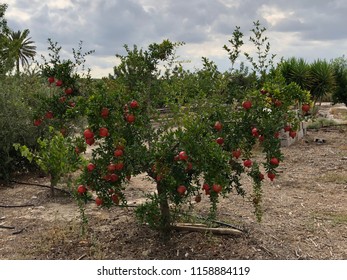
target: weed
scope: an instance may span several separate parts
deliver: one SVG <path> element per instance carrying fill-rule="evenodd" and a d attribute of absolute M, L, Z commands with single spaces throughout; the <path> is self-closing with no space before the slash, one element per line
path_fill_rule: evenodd
<path fill-rule="evenodd" d="M 337 125 L 337 122 L 331 119 L 321 118 L 317 118 L 314 122 L 310 123 L 307 125 L 307 129 L 319 129 L 323 127 L 328 127 Z"/>

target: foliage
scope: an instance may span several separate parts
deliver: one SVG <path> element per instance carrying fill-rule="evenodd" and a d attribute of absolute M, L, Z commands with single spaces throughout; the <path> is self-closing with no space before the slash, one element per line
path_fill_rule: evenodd
<path fill-rule="evenodd" d="M 310 65 L 302 58 L 296 59 L 298 58 L 293 57 L 286 60 L 282 60 L 278 67 L 279 67 L 282 74 L 285 79 L 287 84 L 294 82 L 300 86 L 303 90 L 309 90 L 312 82 L 311 72 Z"/>
<path fill-rule="evenodd" d="M 29 59 L 33 59 L 36 54 L 36 46 L 33 45 L 34 42 L 28 36 L 30 32 L 27 28 L 22 33 L 19 29 L 17 32 L 13 31 L 7 26 L 7 22 L 5 18 L 5 13 L 8 6 L 7 4 L 0 4 L 0 75 L 4 75 L 12 70 L 15 65 L 16 67 L 16 73 L 19 74 L 20 61 L 23 67 L 29 65 Z"/>
<path fill-rule="evenodd" d="M 183 43 L 173 43 L 168 40 L 164 40 L 159 44 L 155 43 L 148 45 L 148 50 L 144 51 L 135 45 L 131 51 L 128 45 L 124 45 L 126 55 L 115 55 L 121 60 L 118 66 L 114 67 L 114 74 L 120 84 L 126 84 L 126 88 L 129 94 L 144 95 L 146 96 L 146 103 L 148 103 L 150 107 L 162 107 L 163 101 L 166 97 L 161 94 L 160 86 L 161 82 L 159 78 L 162 74 L 157 65 L 161 63 L 167 62 L 167 66 L 163 65 L 163 69 L 172 64 L 175 57 L 175 49 Z"/>
<path fill-rule="evenodd" d="M 256 76 L 255 72 L 249 73 L 249 68 L 245 67 L 244 63 L 240 63 L 240 68 L 235 70 L 231 72 L 224 73 L 225 79 L 227 84 L 225 90 L 224 89 L 225 102 L 229 104 L 233 102 L 242 100 L 244 97 L 244 93 L 249 91 L 253 89 L 258 85 L 259 81 Z"/>
<path fill-rule="evenodd" d="M 223 50 L 224 49 L 228 52 L 229 56 L 229 59 L 231 63 L 231 71 L 233 71 L 236 60 L 238 59 L 241 52 L 240 48 L 242 47 L 244 43 L 242 39 L 243 35 L 244 34 L 240 31 L 240 27 L 236 25 L 235 29 L 232 34 L 232 38 L 227 41 L 231 44 L 231 48 L 230 48 L 226 45 L 223 46 Z"/>
<path fill-rule="evenodd" d="M 0 177 L 8 180 L 12 171 L 24 171 L 25 168 L 28 167 L 28 163 L 23 161 L 19 154 L 13 149 L 13 144 L 18 142 L 29 147 L 34 148 L 36 145 L 35 139 L 39 137 L 42 131 L 37 129 L 32 125 L 33 113 L 33 108 L 38 105 L 35 96 L 42 94 L 45 90 L 40 81 L 40 79 L 35 76 L 29 76 L 24 74 L 20 76 L 2 76 L 0 80 L 0 137 L 1 141 L 0 146 Z"/>
<path fill-rule="evenodd" d="M 259 75 L 261 80 L 264 80 L 266 75 L 267 71 L 273 69 L 273 60 L 275 57 L 274 53 L 270 55 L 270 42 L 268 41 L 268 37 L 264 36 L 266 29 L 265 27 L 261 27 L 259 20 L 253 23 L 254 27 L 251 29 L 252 35 L 249 39 L 254 45 L 256 48 L 256 56 L 254 57 L 249 54 L 250 53 L 245 52 L 246 59 L 251 63 L 253 71 Z"/>
<path fill-rule="evenodd" d="M 72 120 L 80 119 L 80 112 L 77 105 L 80 92 L 89 86 L 88 77 L 82 80 L 80 79 L 76 69 L 78 67 L 83 66 L 84 56 L 81 52 L 81 47 L 73 53 L 76 59 L 75 64 L 67 60 L 61 61 L 59 56 L 58 47 L 52 43 L 50 47 L 53 54 L 50 53 L 52 60 L 40 65 L 42 75 L 49 75 L 56 72 L 57 79 L 54 78 L 54 84 L 47 81 L 48 77 L 44 77 L 44 82 L 38 73 L 32 73 L 26 72 L 20 75 L 13 76 L 9 75 L 1 77 L 0 82 L 1 85 L 0 90 L 1 107 L 0 122 L 2 143 L 0 144 L 1 162 L 1 177 L 9 179 L 11 171 L 15 166 L 21 172 L 19 164 L 23 164 L 23 160 L 13 148 L 13 143 L 19 143 L 26 146 L 30 149 L 35 149 L 37 146 L 36 138 L 46 136 L 48 126 L 53 126 L 65 135 L 73 135 L 76 125 Z M 65 91 L 70 87 L 59 86 L 55 83 L 61 78 L 65 78 L 69 82 L 68 86 L 73 86 L 74 91 Z M 76 148 L 82 153 L 85 149 L 85 144 L 80 142 Z"/>
<path fill-rule="evenodd" d="M 334 126 L 338 123 L 332 119 L 322 118 L 318 118 L 313 121 L 315 122 L 310 123 L 307 125 L 307 129 L 319 129 L 323 127 L 327 127 Z"/>
<path fill-rule="evenodd" d="M 36 47 L 30 37 L 28 37 L 29 33 L 30 33 L 29 29 L 25 29 L 22 33 L 19 29 L 17 32 L 11 30 L 8 35 L 8 39 L 9 43 L 8 47 L 6 51 L 8 56 L 14 60 L 15 62 L 16 73 L 19 74 L 20 68 L 20 62 L 22 67 L 29 66 L 29 59 L 33 59 L 36 54 Z"/>
<path fill-rule="evenodd" d="M 287 84 L 294 82 L 299 85 L 303 89 L 309 91 L 312 97 L 314 103 L 321 101 L 332 96 L 334 101 L 340 100 L 339 96 L 343 96 L 345 92 L 347 78 L 345 77 L 343 59 L 337 59 L 330 63 L 324 60 L 316 60 L 310 64 L 306 63 L 303 58 L 298 59 L 294 57 L 286 60 L 282 60 L 278 67 L 286 81 Z M 343 97 L 340 102 L 343 102 Z"/>
<path fill-rule="evenodd" d="M 8 27 L 6 18 L 5 17 L 5 13 L 7 9 L 8 5 L 6 4 L 0 4 L 0 75 L 4 75 L 5 74 L 10 70 L 13 65 L 13 61 L 11 57 L 10 58 L 7 52 L 9 44 L 8 35 L 10 31 Z"/>
<path fill-rule="evenodd" d="M 278 70 L 272 72 L 262 84 L 262 89 L 250 85 L 243 93 L 227 102 L 224 94 L 219 94 L 221 89 L 226 88 L 226 76 L 219 73 L 215 64 L 203 57 L 204 66 L 202 70 L 192 73 L 185 71 L 179 66 L 174 66 L 171 72 L 168 67 L 165 76 L 159 76 L 159 61 L 164 62 L 169 57 L 161 55 L 162 60 L 156 58 L 154 50 L 163 46 L 169 46 L 165 54 L 170 54 L 174 44 L 164 41 L 163 43 L 150 45 L 147 51 L 139 50 L 135 45 L 132 51 L 126 46 L 127 56 L 122 56 L 120 65 L 115 67 L 116 79 L 111 81 L 105 79 L 99 83 L 84 105 L 89 125 L 84 131 L 85 142 L 90 145 L 99 144 L 93 150 L 91 160 L 85 167 L 79 183 L 87 189 L 80 197 L 84 202 L 90 190 L 97 193 L 96 203 L 106 207 L 120 203 L 126 205 L 126 184 L 131 176 L 146 172 L 149 180 L 155 182 L 157 190 L 155 194 L 148 194 L 149 201 L 138 208 L 137 214 L 140 219 L 160 230 L 165 236 L 169 235 L 171 224 L 175 222 L 175 213 L 185 204 L 197 200 L 203 195 L 202 188 L 211 201 L 210 212 L 212 218 L 216 213 L 218 201 L 234 190 L 241 195 L 245 194 L 240 181 L 241 175 L 246 174 L 255 182 L 252 196 L 256 214 L 259 220 L 262 214 L 261 205 L 262 192 L 261 183 L 266 174 L 272 181 L 277 174 L 276 169 L 283 157 L 280 150 L 279 131 L 290 124 L 290 134 L 294 133 L 299 121 L 298 114 L 289 109 L 299 104 L 308 102 L 310 96 L 293 83 L 286 85 Z M 155 114 L 158 96 L 165 96 L 163 106 L 176 109 L 167 116 Z M 260 145 L 265 156 L 263 161 L 257 162 L 253 157 L 253 149 L 254 145 Z M 185 102 L 183 107 L 178 108 L 176 99 L 168 97 L 178 88 L 182 90 L 179 95 Z M 195 82 L 191 87 L 198 94 L 194 99 L 182 83 Z M 302 118 L 305 112 L 299 114 Z"/>
<path fill-rule="evenodd" d="M 42 55 L 43 63 L 37 65 L 41 71 L 41 75 L 44 79 L 46 87 L 46 94 L 39 97 L 40 103 L 35 109 L 35 118 L 34 123 L 38 126 L 45 122 L 49 125 L 60 131 L 65 135 L 71 135 L 75 133 L 76 127 L 81 121 L 80 106 L 79 106 L 84 94 L 91 85 L 90 72 L 89 68 L 86 72 L 79 73 L 85 70 L 84 64 L 86 60 L 85 56 L 92 54 L 94 51 L 82 52 L 82 42 L 80 42 L 77 50 L 72 49 L 74 60 L 60 58 L 61 47 L 50 39 L 48 39 L 49 45 L 49 60 Z"/>
<path fill-rule="evenodd" d="M 315 102 L 321 99 L 328 94 L 332 94 L 335 88 L 336 83 L 333 71 L 331 65 L 327 61 L 318 59 L 314 61 L 311 65 L 310 70 L 311 75 L 310 92 L 312 97 Z"/>
<path fill-rule="evenodd" d="M 51 185 L 51 192 L 54 196 L 54 187 L 56 187 L 61 178 L 78 169 L 82 163 L 82 159 L 79 153 L 75 151 L 76 144 L 71 138 L 65 137 L 59 132 L 54 131 L 54 127 L 49 127 L 50 135 L 46 138 L 40 138 L 37 140 L 38 144 L 38 150 L 32 152 L 26 145 L 14 144 L 15 149 L 20 151 L 21 155 L 30 161 L 34 161 L 41 169 L 43 171 L 50 175 Z M 74 140 L 78 142 L 78 139 Z"/>
<path fill-rule="evenodd" d="M 334 91 L 333 90 L 332 98 L 334 103 L 343 103 L 347 105 L 347 59 L 343 56 L 341 57 L 336 59 L 331 62 L 332 68 L 333 70 L 336 83 L 336 87 Z"/>
<path fill-rule="evenodd" d="M 242 99 L 245 91 L 249 91 L 255 87 L 261 86 L 264 82 L 268 72 L 273 69 L 273 60 L 276 55 L 270 55 L 270 44 L 267 37 L 265 35 L 266 28 L 261 26 L 260 22 L 258 21 L 252 23 L 254 26 L 251 30 L 252 34 L 249 39 L 256 51 L 256 56 L 252 56 L 247 52 L 242 52 L 241 48 L 243 47 L 244 43 L 243 39 L 243 34 L 240 30 L 240 26 L 237 26 L 232 34 L 232 38 L 228 41 L 231 45 L 231 47 L 224 45 L 223 47 L 227 52 L 232 66 L 229 72 L 225 73 L 225 77 L 227 81 L 226 89 L 224 90 L 226 94 L 226 102 L 230 103 Z M 234 66 L 241 53 L 245 56 L 248 62 L 250 62 L 252 69 L 251 73 L 242 61 L 238 70 Z"/>
<path fill-rule="evenodd" d="M 180 65 L 175 65 L 168 75 L 164 78 L 160 79 L 160 85 L 161 99 L 165 106 L 169 106 L 171 110 L 176 109 L 189 103 L 196 99 L 205 98 L 211 98 L 216 95 L 217 96 L 227 95 L 228 76 L 218 70 L 217 65 L 212 61 L 205 57 L 202 58 L 203 65 L 202 69 L 198 69 L 193 72 L 186 70 Z"/>
<path fill-rule="evenodd" d="M 9 6 L 6 4 L 2 4 L 4 3 L 0 4 L 0 33 L 3 34 L 7 32 L 8 31 L 7 22 L 7 21 L 4 16 L 7 8 Z"/>

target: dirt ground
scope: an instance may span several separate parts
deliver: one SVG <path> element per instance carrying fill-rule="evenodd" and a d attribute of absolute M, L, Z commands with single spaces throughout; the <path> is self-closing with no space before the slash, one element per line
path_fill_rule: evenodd
<path fill-rule="evenodd" d="M 68 196 L 61 194 L 52 199 L 49 189 L 24 184 L 0 185 L 0 259 L 172 259 L 293 259 L 324 259 L 328 260 L 347 259 L 347 126 L 341 126 L 333 128 L 310 130 L 304 138 L 290 147 L 283 148 L 285 159 L 279 168 L 280 176 L 272 182 L 266 180 L 264 187 L 263 207 L 264 211 L 262 223 L 256 222 L 249 194 L 244 198 L 233 195 L 221 202 L 218 212 L 218 220 L 235 225 L 246 230 L 242 236 L 220 235 L 206 233 L 174 231 L 171 239 L 166 243 L 161 240 L 156 232 L 136 222 L 133 206 L 126 209 L 117 207 L 110 209 L 99 209 L 92 203 L 87 205 L 88 227 L 86 235 L 81 236 L 79 213 L 76 203 Z M 140 176 L 131 180 L 127 190 L 129 205 L 137 205 L 144 192 L 154 188 Z M 206 216 L 208 211 L 207 197 L 203 197 L 202 202 L 195 207 L 195 214 Z M 32 175 L 18 180 L 36 184 L 48 184 L 48 179 Z M 3 206 L 24 204 L 33 206 L 10 208 Z M 245 189 L 250 191 L 251 183 L 245 178 L 244 183 Z"/>

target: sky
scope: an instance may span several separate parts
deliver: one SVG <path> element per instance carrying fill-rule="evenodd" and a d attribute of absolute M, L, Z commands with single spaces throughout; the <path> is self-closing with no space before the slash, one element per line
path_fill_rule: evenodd
<path fill-rule="evenodd" d="M 8 7 L 5 16 L 11 29 L 15 31 L 29 29 L 31 38 L 37 47 L 38 58 L 41 54 L 47 57 L 48 37 L 62 47 L 62 58 L 70 58 L 73 48 L 77 49 L 80 41 L 83 41 L 83 51 L 95 50 L 94 54 L 86 57 L 87 61 L 86 66 L 91 68 L 92 77 L 98 78 L 113 74 L 113 67 L 118 64 L 115 54 L 125 54 L 124 44 L 145 49 L 152 43 L 159 43 L 165 39 L 175 42 L 185 42 L 177 51 L 179 61 L 185 61 L 183 67 L 190 69 L 201 69 L 201 58 L 206 57 L 215 62 L 221 71 L 227 71 L 231 66 L 227 54 L 223 47 L 228 41 L 237 25 L 244 36 L 244 51 L 255 54 L 249 39 L 254 22 L 259 20 L 261 26 L 266 28 L 266 34 L 271 45 L 271 53 L 276 55 L 276 59 L 294 57 L 303 58 L 310 63 L 317 59 L 330 60 L 347 54 L 347 0 L 195 0 L 29 0 L 5 0 L 0 3 L 7 3 Z M 239 62 L 245 59 L 241 56 Z"/>

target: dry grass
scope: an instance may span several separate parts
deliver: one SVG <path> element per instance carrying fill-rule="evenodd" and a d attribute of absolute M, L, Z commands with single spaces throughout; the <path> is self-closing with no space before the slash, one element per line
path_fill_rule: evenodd
<path fill-rule="evenodd" d="M 333 107 L 330 109 L 330 113 L 336 118 L 343 120 L 347 120 L 347 107 Z"/>
<path fill-rule="evenodd" d="M 347 174 L 339 172 L 340 171 L 329 171 L 320 176 L 322 182 L 327 183 L 343 184 L 347 184 Z"/>
<path fill-rule="evenodd" d="M 335 226 L 338 225 L 347 224 L 347 213 L 343 212 L 325 212 L 321 211 L 313 214 L 313 219 L 316 220 L 330 223 Z"/>

